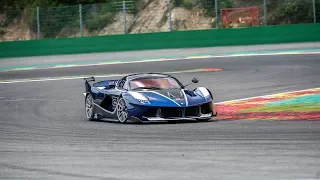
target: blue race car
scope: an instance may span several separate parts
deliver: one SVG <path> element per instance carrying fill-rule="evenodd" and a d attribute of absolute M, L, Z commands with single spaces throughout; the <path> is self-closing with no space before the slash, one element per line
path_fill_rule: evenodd
<path fill-rule="evenodd" d="M 192 78 L 192 83 L 184 85 L 174 77 L 168 74 L 152 73 L 142 73 L 138 74 L 128 75 L 118 80 L 108 80 L 96 82 L 94 77 L 84 78 L 85 82 L 85 107 L 86 115 L 89 120 L 116 120 L 122 123 L 125 123 L 131 121 L 142 122 L 188 120 L 199 121 L 206 121 L 217 115 L 214 110 L 214 105 L 212 93 L 206 87 L 199 87 L 192 90 L 187 90 L 185 86 L 199 82 L 196 78 Z"/>

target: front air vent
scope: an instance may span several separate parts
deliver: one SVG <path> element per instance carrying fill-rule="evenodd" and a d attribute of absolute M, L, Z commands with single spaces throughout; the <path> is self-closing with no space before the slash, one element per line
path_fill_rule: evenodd
<path fill-rule="evenodd" d="M 182 117 L 182 109 L 180 108 L 161 108 L 161 113 L 160 113 L 162 118 L 178 117 Z"/>
<path fill-rule="evenodd" d="M 195 106 L 191 107 L 187 107 L 185 110 L 185 115 L 186 117 L 199 116 L 200 108 L 199 106 Z"/>
<path fill-rule="evenodd" d="M 210 103 L 206 103 L 206 104 L 201 105 L 201 114 L 207 114 L 211 113 Z"/>
<path fill-rule="evenodd" d="M 148 108 L 146 113 L 146 117 L 157 117 L 157 114 L 158 108 Z"/>

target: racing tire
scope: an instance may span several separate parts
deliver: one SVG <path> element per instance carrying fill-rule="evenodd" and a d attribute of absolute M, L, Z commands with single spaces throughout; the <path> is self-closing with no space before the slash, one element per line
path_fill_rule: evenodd
<path fill-rule="evenodd" d="M 124 99 L 122 98 L 124 97 L 120 97 L 118 100 L 116 108 L 117 117 L 119 122 L 122 123 L 126 123 L 128 119 L 128 113 L 126 103 Z"/>
<path fill-rule="evenodd" d="M 85 109 L 86 115 L 88 119 L 89 121 L 90 119 L 90 121 L 95 119 L 94 116 L 94 106 L 93 99 L 92 95 L 88 93 L 86 96 L 85 101 Z"/>

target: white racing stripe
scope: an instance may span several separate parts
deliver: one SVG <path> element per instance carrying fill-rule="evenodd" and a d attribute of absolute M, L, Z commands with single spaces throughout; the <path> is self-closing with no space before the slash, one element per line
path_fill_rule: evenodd
<path fill-rule="evenodd" d="M 180 108 L 181 106 L 181 105 L 175 101 L 164 95 L 155 91 L 149 91 L 147 92 L 151 92 L 159 95 L 173 102 L 179 106 Z"/>
<path fill-rule="evenodd" d="M 186 105 L 187 107 L 188 105 L 188 100 L 184 90 L 183 88 L 181 91 L 183 93 Z"/>
<path fill-rule="evenodd" d="M 98 105 L 98 104 L 95 103 L 93 104 L 102 110 L 108 113 L 113 115 L 114 114 L 116 113 L 116 107 L 113 112 L 107 110 Z"/>

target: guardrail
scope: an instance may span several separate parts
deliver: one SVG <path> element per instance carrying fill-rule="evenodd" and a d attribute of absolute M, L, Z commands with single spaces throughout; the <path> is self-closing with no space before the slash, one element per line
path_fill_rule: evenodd
<path fill-rule="evenodd" d="M 11 57 L 36 56 L 45 55 L 72 54 L 82 53 L 103 52 L 139 50 L 158 49 L 203 47 L 220 46 L 245 45 L 282 43 L 305 42 L 309 42 L 320 41 L 320 24 L 301 24 L 299 25 L 294 25 L 272 26 L 234 29 L 215 29 L 209 30 L 183 31 L 156 33 L 132 34 L 123 35 L 101 36 L 90 37 L 70 38 L 35 40 L 24 41 L 6 42 L 0 43 L 0 58 Z"/>

